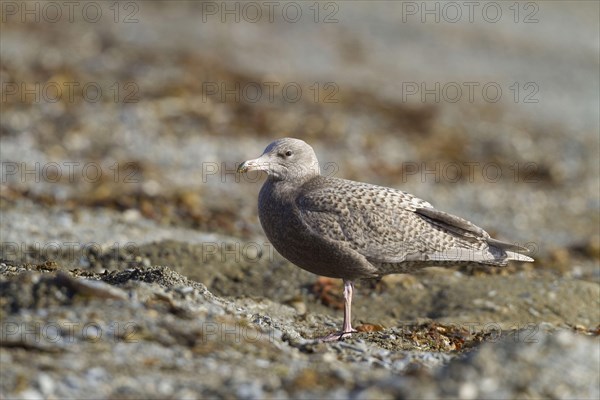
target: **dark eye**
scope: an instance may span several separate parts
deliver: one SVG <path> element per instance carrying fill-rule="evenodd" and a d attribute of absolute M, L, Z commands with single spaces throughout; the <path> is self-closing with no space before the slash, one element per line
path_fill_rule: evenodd
<path fill-rule="evenodd" d="M 292 156 L 292 151 L 288 151 L 290 150 L 286 151 L 285 155 L 288 157 Z"/>

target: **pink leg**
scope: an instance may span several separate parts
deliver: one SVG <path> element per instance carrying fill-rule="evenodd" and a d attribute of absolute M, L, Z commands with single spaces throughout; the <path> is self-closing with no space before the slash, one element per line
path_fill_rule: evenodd
<path fill-rule="evenodd" d="M 324 341 L 330 341 L 341 340 L 347 337 L 350 337 L 352 332 L 357 332 L 352 329 L 351 322 L 351 305 L 353 294 L 354 285 L 353 281 L 344 280 L 344 297 L 345 301 L 343 327 L 341 332 L 334 333 L 319 339 L 319 340 Z"/>
<path fill-rule="evenodd" d="M 344 281 L 344 297 L 345 301 L 344 312 L 343 332 L 344 334 L 348 333 L 349 334 L 353 332 L 351 325 L 351 304 L 353 295 L 354 283 L 351 281 Z"/>

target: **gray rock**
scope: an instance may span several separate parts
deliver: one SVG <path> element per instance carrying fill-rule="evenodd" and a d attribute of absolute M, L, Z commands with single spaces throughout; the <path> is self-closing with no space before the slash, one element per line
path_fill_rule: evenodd
<path fill-rule="evenodd" d="M 438 396 L 463 399 L 494 398 L 561 398 L 596 399 L 600 397 L 600 357 L 598 338 L 584 337 L 565 330 L 561 330 L 554 333 L 542 332 L 531 337 L 513 333 L 494 343 L 486 343 L 463 359 L 454 359 L 432 377 L 431 383 L 435 382 Z M 410 396 L 420 396 L 424 381 L 418 385 L 408 385 Z M 418 386 L 417 390 L 410 390 Z"/>

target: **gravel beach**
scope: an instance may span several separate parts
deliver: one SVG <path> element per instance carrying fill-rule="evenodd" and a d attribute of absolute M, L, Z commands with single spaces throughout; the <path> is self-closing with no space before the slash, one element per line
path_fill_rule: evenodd
<path fill-rule="evenodd" d="M 222 2 L 93 2 L 0 2 L 0 82 L 2 89 L 0 124 L 0 316 L 0 397 L 8 399 L 105 398 L 358 398 L 600 398 L 600 36 L 598 2 Z M 259 156 L 267 144 L 280 137 L 297 137 L 312 145 L 319 159 L 322 174 L 401 189 L 432 203 L 437 208 L 468 219 L 499 239 L 529 248 L 535 263 L 514 262 L 503 268 L 440 267 L 357 282 L 352 312 L 353 337 L 323 344 L 313 340 L 342 326 L 343 282 L 311 274 L 286 261 L 269 243 L 258 220 L 257 199 L 264 174 L 235 174 L 239 162 Z"/>

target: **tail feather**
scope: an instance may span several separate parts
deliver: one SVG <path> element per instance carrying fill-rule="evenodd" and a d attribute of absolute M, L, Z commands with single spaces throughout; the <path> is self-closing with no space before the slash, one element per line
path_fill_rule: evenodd
<path fill-rule="evenodd" d="M 513 260 L 527 262 L 532 262 L 535 260 L 534 259 L 528 256 L 521 254 L 517 252 L 510 251 L 506 251 L 507 256 L 507 260 Z"/>
<path fill-rule="evenodd" d="M 524 254 L 530 253 L 529 249 L 525 247 L 519 246 L 515 244 L 505 242 L 495 239 L 491 238 L 487 238 L 486 240 L 489 246 L 492 248 L 498 249 L 506 253 L 507 260 L 512 260 L 528 262 L 533 262 L 534 259 Z"/>

